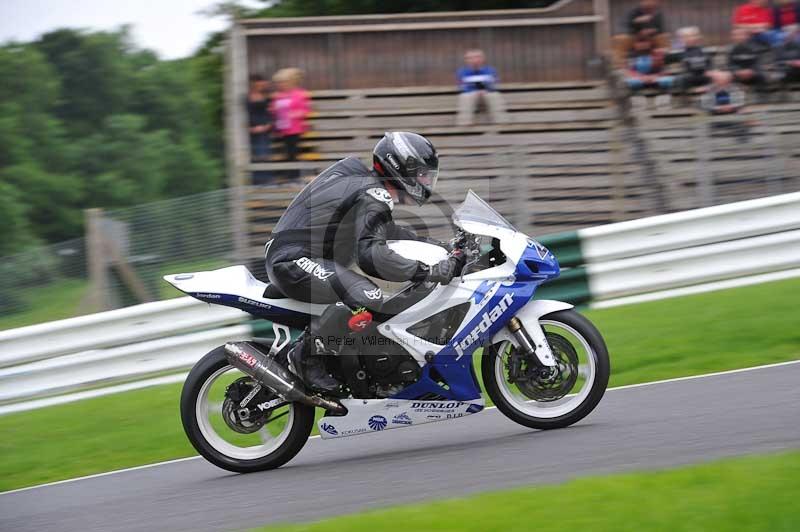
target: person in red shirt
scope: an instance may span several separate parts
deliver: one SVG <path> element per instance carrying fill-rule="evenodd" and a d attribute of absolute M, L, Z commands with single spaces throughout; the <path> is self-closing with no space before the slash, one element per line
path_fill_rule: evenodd
<path fill-rule="evenodd" d="M 777 36 L 773 35 L 772 28 L 774 24 L 772 9 L 767 4 L 767 0 L 749 0 L 748 2 L 736 8 L 733 15 L 733 23 L 734 29 L 743 29 L 749 32 L 752 39 L 761 44 L 767 46 L 772 46 L 778 42 Z"/>
<path fill-rule="evenodd" d="M 773 29 L 781 32 L 785 35 L 790 33 L 800 25 L 800 2 L 793 0 L 777 0 L 773 9 Z"/>
<path fill-rule="evenodd" d="M 733 23 L 735 27 L 749 30 L 752 33 L 760 33 L 769 30 L 773 25 L 773 20 L 772 13 L 765 0 L 749 0 L 748 2 L 738 7 L 734 12 L 733 19 Z"/>

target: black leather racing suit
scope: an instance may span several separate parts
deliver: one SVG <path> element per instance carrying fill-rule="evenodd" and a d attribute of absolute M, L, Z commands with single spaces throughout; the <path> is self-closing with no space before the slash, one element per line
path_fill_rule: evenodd
<path fill-rule="evenodd" d="M 364 307 L 379 314 L 384 299 L 381 289 L 368 278 L 349 269 L 354 259 L 365 273 L 389 281 L 419 280 L 425 277 L 426 269 L 416 261 L 406 259 L 388 248 L 386 241 L 394 239 L 419 239 L 413 231 L 396 225 L 392 219 L 393 200 L 379 178 L 357 159 L 351 157 L 342 160 L 329 167 L 303 189 L 280 218 L 266 247 L 266 271 L 271 282 L 287 296 L 302 301 L 316 303 L 332 303 L 341 301 L 352 310 Z"/>

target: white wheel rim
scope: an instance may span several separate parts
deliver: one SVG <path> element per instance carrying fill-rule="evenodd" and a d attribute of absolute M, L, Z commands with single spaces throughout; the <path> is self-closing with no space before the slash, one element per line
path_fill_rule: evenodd
<path fill-rule="evenodd" d="M 552 402 L 538 402 L 521 395 L 515 394 L 506 378 L 504 361 L 503 357 L 511 341 L 506 341 L 500 344 L 495 362 L 495 380 L 501 394 L 510 405 L 517 410 L 528 415 L 539 418 L 554 418 L 562 416 L 575 410 L 584 402 L 590 393 L 595 381 L 597 370 L 597 356 L 587 340 L 571 326 L 561 322 L 546 320 L 540 320 L 541 326 L 552 325 L 570 333 L 574 338 L 578 339 L 586 354 L 586 363 L 579 359 L 579 375 L 585 379 L 582 389 L 577 393 L 570 393 L 563 398 Z"/>
<path fill-rule="evenodd" d="M 225 440 L 216 430 L 211 423 L 210 414 L 217 411 L 221 416 L 221 404 L 212 406 L 209 396 L 212 385 L 226 372 L 235 369 L 229 365 L 221 368 L 212 374 L 203 384 L 197 397 L 195 414 L 200 432 L 210 446 L 222 454 L 234 459 L 251 460 L 262 458 L 277 450 L 287 439 L 293 425 L 294 407 L 293 403 L 288 405 L 288 412 L 285 425 L 280 434 L 272 435 L 264 426 L 258 432 L 263 444 L 245 447 L 241 447 Z"/>

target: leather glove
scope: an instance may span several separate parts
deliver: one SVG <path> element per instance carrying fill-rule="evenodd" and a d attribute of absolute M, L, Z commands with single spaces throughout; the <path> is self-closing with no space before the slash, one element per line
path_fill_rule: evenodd
<path fill-rule="evenodd" d="M 441 261 L 430 268 L 426 281 L 439 283 L 443 285 L 449 284 L 453 278 L 459 275 L 465 263 L 465 256 L 460 250 L 456 250 L 449 258 Z"/>

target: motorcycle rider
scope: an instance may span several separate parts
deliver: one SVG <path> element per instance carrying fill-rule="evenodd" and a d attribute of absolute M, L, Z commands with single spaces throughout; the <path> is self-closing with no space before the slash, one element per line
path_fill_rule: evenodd
<path fill-rule="evenodd" d="M 303 342 L 299 342 L 289 353 L 289 362 L 309 386 L 323 392 L 334 392 L 342 385 L 327 372 L 322 356 L 336 351 L 336 341 L 347 329 L 356 330 L 365 328 L 374 315 L 380 316 L 383 303 L 383 292 L 372 280 L 347 268 L 354 260 L 366 274 L 388 281 L 423 281 L 448 284 L 463 268 L 463 256 L 457 252 L 432 267 L 417 261 L 407 259 L 389 249 L 386 240 L 401 239 L 424 240 L 409 229 L 396 225 L 391 218 L 395 202 L 413 202 L 421 206 L 430 199 L 438 176 L 439 164 L 437 152 L 431 142 L 422 136 L 407 132 L 389 132 L 374 146 L 372 171 L 354 157 L 345 158 L 326 169 L 302 190 L 283 214 L 274 229 L 265 251 L 266 270 L 271 283 L 287 296 L 304 302 L 331 304 L 319 318 L 313 320 Z"/>

